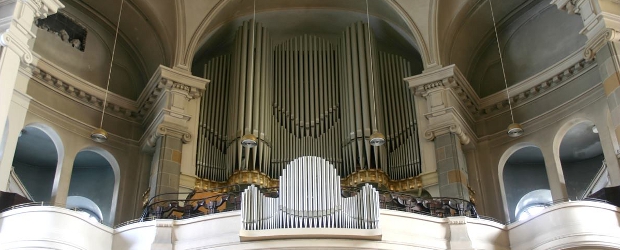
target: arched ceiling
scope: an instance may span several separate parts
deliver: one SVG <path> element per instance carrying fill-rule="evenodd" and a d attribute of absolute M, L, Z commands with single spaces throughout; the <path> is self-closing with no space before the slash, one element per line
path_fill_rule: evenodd
<path fill-rule="evenodd" d="M 585 42 L 585 38 L 579 34 L 581 21 L 578 15 L 570 15 L 552 5 L 546 0 L 516 0 L 512 1 L 490 0 L 492 4 L 506 71 L 506 76 L 509 86 L 520 82 L 540 72 L 579 49 Z M 437 21 L 441 52 L 441 60 L 444 65 L 455 64 L 466 77 L 478 95 L 482 98 L 499 92 L 505 88 L 501 71 L 500 61 L 489 0 L 454 1 L 446 0 L 439 0 L 439 15 Z"/>
<path fill-rule="evenodd" d="M 490 41 L 495 39 L 488 0 L 368 0 L 371 24 L 379 37 L 403 37 L 399 40 L 383 39 L 396 48 L 405 46 L 415 48 L 423 59 L 426 67 L 455 64 L 469 80 L 480 74 L 476 66 L 491 45 Z M 125 0 L 126 6 L 121 25 L 121 39 L 125 39 L 138 56 L 144 70 L 149 75 L 159 64 L 187 70 L 196 54 L 201 55 L 211 47 L 222 45 L 211 43 L 212 38 L 231 36 L 231 31 L 236 23 L 252 16 L 254 0 Z M 340 23 L 363 19 L 366 13 L 365 1 L 357 0 L 256 0 L 257 19 L 269 26 L 277 22 L 279 28 L 270 31 L 293 34 L 295 30 L 310 30 L 315 29 L 326 34 L 336 34 Z M 548 5 L 547 0 L 492 0 L 495 15 L 500 33 L 511 28 L 509 24 L 524 15 L 530 15 L 529 10 L 543 2 Z M 94 0 L 67 0 L 68 4 L 74 5 L 105 23 L 113 30 L 121 0 L 102 1 Z"/>
<path fill-rule="evenodd" d="M 336 36 L 347 26 L 356 21 L 366 21 L 366 5 L 364 1 L 354 0 L 342 0 L 338 1 L 324 0 L 298 0 L 294 1 L 280 0 L 261 1 L 257 0 L 256 5 L 257 20 L 276 32 L 291 34 L 312 31 L 330 36 Z M 196 28 L 197 32 L 187 39 L 195 41 L 195 45 L 190 44 L 188 49 L 190 53 L 201 55 L 206 49 L 212 45 L 209 41 L 213 41 L 213 36 L 231 36 L 240 21 L 252 17 L 254 5 L 252 0 L 229 0 L 220 2 L 212 7 L 212 13 L 203 20 L 202 26 Z M 377 35 L 387 35 L 382 33 L 399 33 L 399 37 L 405 37 L 404 41 L 393 41 L 396 47 L 404 45 L 418 49 L 419 44 L 416 35 L 412 33 L 410 26 L 395 9 L 393 1 L 375 0 L 368 0 L 368 9 L 371 16 L 371 23 Z M 185 0 L 185 13 L 188 31 L 192 28 L 190 23 L 196 23 L 195 8 L 189 9 L 187 5 L 196 1 Z"/>
<path fill-rule="evenodd" d="M 175 1 L 161 0 L 156 1 L 142 0 L 124 0 L 123 11 L 119 31 L 119 39 L 124 39 L 132 48 L 139 57 L 137 60 L 142 62 L 144 68 L 147 74 L 151 74 L 160 64 L 169 66 L 174 56 L 174 51 L 176 31 Z M 82 12 L 107 25 L 112 33 L 116 27 L 120 8 L 121 0 L 111 0 L 107 1 L 91 0 L 67 0 L 66 3 L 74 6 Z"/>
<path fill-rule="evenodd" d="M 462 72 L 466 75 L 476 54 L 481 52 L 482 45 L 487 44 L 489 39 L 495 39 L 494 35 L 493 24 L 490 7 L 488 0 L 473 0 L 463 1 L 439 0 L 438 35 L 440 41 L 442 61 L 445 65 L 452 64 L 456 64 Z M 517 0 L 505 1 L 495 0 L 492 1 L 495 18 L 499 29 L 516 13 L 528 8 L 531 4 L 538 0 Z"/>
<path fill-rule="evenodd" d="M 300 9 L 290 9 L 277 11 L 261 12 L 256 14 L 256 20 L 268 29 L 275 45 L 294 37 L 306 34 L 317 35 L 326 39 L 336 45 L 343 31 L 352 24 L 356 22 L 366 22 L 367 18 L 364 13 L 337 10 L 319 9 L 304 10 Z M 417 45 L 414 39 L 407 35 L 405 31 L 391 23 L 373 16 L 370 23 L 380 50 L 401 55 L 412 61 L 420 61 Z M 206 56 L 212 56 L 226 50 L 232 41 L 238 28 L 246 20 L 250 19 L 253 15 L 249 15 L 227 22 L 208 35 L 206 40 L 201 48 L 196 54 L 196 60 Z"/>

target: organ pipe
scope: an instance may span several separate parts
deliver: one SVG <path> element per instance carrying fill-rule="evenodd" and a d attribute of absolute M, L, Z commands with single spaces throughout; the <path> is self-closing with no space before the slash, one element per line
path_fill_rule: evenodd
<path fill-rule="evenodd" d="M 199 123 L 198 147 L 196 169 L 196 175 L 201 178 L 219 181 L 224 181 L 229 177 L 224 162 L 226 144 L 226 133 L 228 109 L 228 104 L 225 98 L 220 98 L 223 96 L 228 96 L 229 88 L 230 55 L 223 55 L 209 60 L 204 66 L 204 77 L 212 80 L 206 87 L 205 93 L 201 100 L 201 105 Z"/>
<path fill-rule="evenodd" d="M 289 163 L 279 179 L 279 197 L 273 198 L 264 196 L 256 186 L 250 185 L 242 194 L 242 207 L 241 211 L 242 229 L 247 230 L 259 230 L 279 228 L 337 228 L 374 229 L 378 228 L 379 212 L 379 196 L 375 188 L 368 184 L 364 186 L 353 196 L 345 198 L 341 196 L 340 177 L 333 166 L 328 162 L 318 157 L 307 157 L 299 158 Z"/>
<path fill-rule="evenodd" d="M 381 52 L 379 56 L 381 87 L 381 94 L 384 100 L 383 107 L 386 117 L 390 117 L 390 121 L 386 123 L 385 131 L 387 139 L 386 148 L 389 155 L 389 169 L 388 173 L 391 179 L 404 179 L 421 174 L 421 160 L 417 129 L 417 123 L 415 113 L 414 98 L 412 94 L 409 90 L 404 78 L 411 75 L 411 70 L 410 63 L 400 56 Z"/>
<path fill-rule="evenodd" d="M 274 47 L 274 111 L 273 132 L 274 140 L 271 168 L 267 174 L 272 177 L 277 178 L 286 164 L 299 157 L 308 155 L 319 156 L 326 159 L 339 168 L 341 161 L 340 148 L 336 139 L 338 137 L 340 122 L 340 114 L 338 92 L 338 83 L 336 63 L 336 49 L 330 42 L 315 36 L 303 35 L 286 41 Z"/>
<path fill-rule="evenodd" d="M 229 175 L 238 170 L 255 170 L 264 172 L 269 164 L 271 151 L 271 139 L 270 135 L 272 119 L 272 91 L 273 85 L 271 69 L 272 59 L 271 39 L 267 31 L 260 23 L 251 20 L 246 22 L 237 30 L 232 59 L 232 66 L 231 88 L 228 96 L 229 102 L 228 131 L 228 142 L 226 163 Z M 240 137 L 246 134 L 254 134 L 258 139 L 258 146 L 254 148 L 243 148 L 239 142 Z"/>
<path fill-rule="evenodd" d="M 347 174 L 358 170 L 375 168 L 387 172 L 386 150 L 382 147 L 371 147 L 368 139 L 373 132 L 383 131 L 382 108 L 378 94 L 378 71 L 376 66 L 371 69 L 371 65 L 378 65 L 376 49 L 371 51 L 371 46 L 377 48 L 371 33 L 369 40 L 369 30 L 367 24 L 359 22 L 347 28 L 340 39 L 340 58 L 341 94 L 343 121 L 343 164 Z"/>

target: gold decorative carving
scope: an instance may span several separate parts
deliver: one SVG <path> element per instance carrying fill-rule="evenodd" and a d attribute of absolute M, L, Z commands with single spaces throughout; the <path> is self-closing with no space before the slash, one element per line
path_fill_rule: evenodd
<path fill-rule="evenodd" d="M 391 180 L 386 173 L 378 169 L 371 169 L 367 170 L 361 170 L 353 173 L 345 178 L 341 178 L 341 186 L 357 186 L 366 183 L 376 183 L 382 189 L 400 192 L 412 190 L 420 190 L 423 186 L 422 178 L 420 176 L 399 180 Z M 198 191 L 207 190 L 212 190 L 235 185 L 249 185 L 253 184 L 265 188 L 274 188 L 279 186 L 279 180 L 271 178 L 265 174 L 258 171 L 237 171 L 226 181 L 219 182 L 205 179 L 196 178 L 195 186 L 194 189 Z M 227 191 L 222 188 L 223 193 Z"/>

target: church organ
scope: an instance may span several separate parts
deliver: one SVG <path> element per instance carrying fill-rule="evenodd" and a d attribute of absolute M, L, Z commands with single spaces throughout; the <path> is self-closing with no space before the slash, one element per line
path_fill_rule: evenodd
<path fill-rule="evenodd" d="M 362 170 L 375 169 L 384 172 L 393 180 L 402 180 L 421 174 L 420 154 L 413 96 L 402 79 L 412 74 L 410 63 L 402 56 L 381 51 L 366 23 L 359 22 L 353 24 L 343 31 L 338 42 L 310 34 L 292 37 L 277 44 L 273 44 L 267 27 L 251 20 L 245 22 L 238 28 L 231 51 L 211 57 L 204 66 L 204 77 L 211 80 L 201 100 L 196 175 L 201 178 L 218 182 L 226 181 L 236 171 L 257 171 L 275 180 L 282 175 L 284 167 L 295 159 L 305 156 L 316 156 L 327 160 L 343 178 Z M 387 141 L 385 145 L 378 147 L 371 146 L 368 139 L 371 134 L 378 131 L 385 133 Z M 252 134 L 258 138 L 258 146 L 253 148 L 243 148 L 238 140 L 245 134 Z"/>

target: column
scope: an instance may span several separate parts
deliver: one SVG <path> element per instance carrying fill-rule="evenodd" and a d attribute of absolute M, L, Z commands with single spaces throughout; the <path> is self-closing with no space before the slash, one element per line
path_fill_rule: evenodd
<path fill-rule="evenodd" d="M 463 149 L 463 145 L 471 144 L 473 133 L 471 129 L 473 122 L 466 120 L 467 112 L 458 108 L 471 106 L 472 92 L 468 84 L 455 66 L 451 65 L 440 69 L 405 79 L 408 83 L 410 88 L 418 99 L 425 99 L 416 103 L 426 103 L 426 107 L 418 107 L 418 119 L 424 126 L 424 136 L 427 141 L 432 143 L 432 148 L 427 144 L 425 155 L 430 149 L 435 153 L 434 162 L 427 162 L 433 157 L 425 157 L 423 164 L 435 165 L 425 169 L 435 169 L 437 176 L 437 182 L 440 196 L 457 198 L 469 200 L 467 163 Z"/>
<path fill-rule="evenodd" d="M 141 142 L 143 154 L 152 154 L 151 168 L 149 181 L 150 191 L 149 197 L 165 193 L 175 193 L 179 192 L 181 174 L 194 176 L 196 166 L 195 157 L 188 157 L 196 154 L 196 140 L 193 140 L 198 126 L 198 119 L 196 109 L 200 101 L 201 96 L 209 80 L 193 76 L 188 72 L 168 68 L 164 66 L 160 66 L 147 85 L 143 94 L 138 100 L 138 104 L 148 126 Z M 157 199 L 177 199 L 176 195 L 158 197 Z"/>
<path fill-rule="evenodd" d="M 554 154 L 554 148 L 551 142 L 547 145 L 540 145 L 540 149 L 542 152 L 544 160 L 549 186 L 553 200 L 564 200 L 569 198 L 567 193 L 565 181 L 561 164 L 559 157 L 559 154 Z"/>
<path fill-rule="evenodd" d="M 619 57 L 620 41 L 620 24 L 616 18 L 620 13 L 620 5 L 614 1 L 604 0 L 576 1 L 566 0 L 553 0 L 550 4 L 555 4 L 560 9 L 566 10 L 570 14 L 580 14 L 585 27 L 580 32 L 588 38 L 584 51 L 584 58 L 587 60 L 596 60 L 599 66 L 599 72 L 605 93 L 607 97 L 608 104 L 611 115 L 612 129 L 617 140 L 620 141 L 620 61 Z M 608 168 L 610 176 L 611 185 L 616 186 L 620 185 L 620 168 L 610 166 L 618 166 L 618 164 L 610 164 Z M 606 156 L 606 161 L 617 161 L 617 158 L 610 159 Z"/>
<path fill-rule="evenodd" d="M 28 64 L 32 63 L 32 54 L 28 42 L 35 38 L 35 34 L 30 30 L 36 18 L 44 18 L 50 14 L 56 13 L 59 8 L 64 8 L 64 5 L 57 0 L 42 1 L 26 0 L 11 0 L 4 1 L 0 7 L 0 13 L 4 13 L 0 18 L 0 44 L 0 122 L 0 135 L 4 134 L 5 126 L 5 122 L 8 116 L 16 80 L 21 63 Z"/>
<path fill-rule="evenodd" d="M 152 197 L 158 194 L 171 193 L 175 193 L 179 192 L 179 184 L 181 171 L 183 138 L 184 131 L 176 130 L 168 128 L 164 125 L 159 125 L 158 130 L 159 132 L 151 167 L 150 177 L 151 197 Z M 177 199 L 177 195 L 165 195 L 157 198 L 156 200 Z"/>
<path fill-rule="evenodd" d="M 16 145 L 18 136 L 23 126 L 23 122 L 30 98 L 25 94 L 25 87 L 16 96 L 14 93 L 15 86 L 18 76 L 19 67 L 23 64 L 28 64 L 32 62 L 32 54 L 28 45 L 28 41 L 36 37 L 30 30 L 36 18 L 43 18 L 50 14 L 56 13 L 57 9 L 65 7 L 58 1 L 34 1 L 30 0 L 18 1 L 14 0 L 12 1 L 5 1 L 0 8 L 0 12 L 4 14 L 0 16 L 0 29 L 1 31 L 0 36 L 0 135 L 5 135 L 6 122 L 10 117 L 11 129 L 7 134 L 7 139 L 3 153 L 2 161 L 0 164 L 0 190 L 5 190 L 7 185 L 14 152 Z M 14 95 L 18 98 L 13 102 Z"/>

